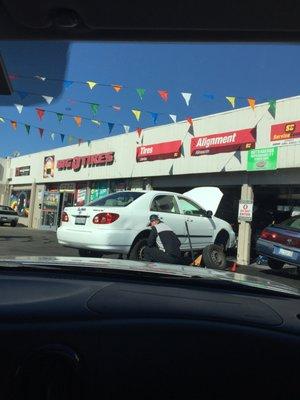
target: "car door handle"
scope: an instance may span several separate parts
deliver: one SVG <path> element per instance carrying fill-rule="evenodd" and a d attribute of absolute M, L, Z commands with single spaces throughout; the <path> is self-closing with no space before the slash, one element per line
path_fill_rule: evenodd
<path fill-rule="evenodd" d="M 187 222 L 193 222 L 194 220 L 190 218 L 189 219 L 188 217 Z"/>

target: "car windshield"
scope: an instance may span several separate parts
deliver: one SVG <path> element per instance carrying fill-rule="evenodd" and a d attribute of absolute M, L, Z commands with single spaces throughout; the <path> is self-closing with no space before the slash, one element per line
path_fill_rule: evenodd
<path fill-rule="evenodd" d="M 244 284 L 256 279 L 270 286 L 283 285 L 299 290 L 300 248 L 299 231 L 300 227 L 300 76 L 299 72 L 300 44 L 261 42 L 116 42 L 68 40 L 64 41 L 1 40 L 0 47 L 2 71 L 11 94 L 4 94 L 0 81 L 0 205 L 0 258 L 37 256 L 48 257 L 61 256 L 78 260 L 84 265 L 89 257 L 112 268 L 127 266 L 143 268 L 172 268 L 177 271 L 200 271 Z"/>
<path fill-rule="evenodd" d="M 118 192 L 120 193 L 115 193 L 111 195 L 106 196 L 103 198 L 95 201 L 88 204 L 88 206 L 95 206 L 114 207 L 125 207 L 132 203 L 133 202 L 138 198 L 143 195 L 143 193 L 137 192 Z"/>
<path fill-rule="evenodd" d="M 288 219 L 279 224 L 280 227 L 287 228 L 291 228 L 296 230 L 300 232 L 300 216 L 296 216 Z"/>

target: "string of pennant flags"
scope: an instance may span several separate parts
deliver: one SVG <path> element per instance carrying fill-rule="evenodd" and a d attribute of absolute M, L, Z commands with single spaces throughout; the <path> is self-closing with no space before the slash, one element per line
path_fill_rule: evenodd
<path fill-rule="evenodd" d="M 53 78 L 49 78 L 44 76 L 37 75 L 31 76 L 19 75 L 14 73 L 10 73 L 9 76 L 10 80 L 13 81 L 19 79 L 32 79 L 39 80 L 43 82 L 48 81 L 62 82 L 64 88 L 67 88 L 74 84 L 79 84 L 87 86 L 92 91 L 96 86 L 103 87 L 111 87 L 114 91 L 118 93 L 124 89 L 132 89 L 132 87 L 127 85 L 113 84 L 102 83 L 94 81 L 86 80 L 88 81 L 66 80 Z M 170 91 L 159 89 L 159 90 L 140 88 L 133 88 L 142 101 L 147 92 L 156 92 L 163 101 L 166 102 L 169 100 Z M 250 96 L 224 96 L 227 102 L 234 108 L 236 107 L 236 100 L 246 100 L 248 105 L 254 110 L 257 103 L 257 98 Z M 187 106 L 189 106 L 193 93 L 187 92 L 180 92 L 181 97 L 183 98 Z M 216 94 L 210 93 L 203 93 L 203 97 L 209 100 L 213 100 L 217 97 Z M 262 99 L 260 100 L 268 102 L 271 108 L 273 103 L 277 101 L 273 99 Z M 46 96 L 49 100 L 52 96 Z"/>
<path fill-rule="evenodd" d="M 108 108 L 112 109 L 117 112 L 124 108 L 131 111 L 138 121 L 141 117 L 143 112 L 144 113 L 150 114 L 153 119 L 154 126 L 156 125 L 159 115 L 167 115 L 175 124 L 177 121 L 177 114 L 171 114 L 167 113 L 150 111 L 135 107 L 135 108 L 121 106 L 119 105 L 111 105 L 101 104 L 96 102 L 92 102 L 69 98 L 67 101 L 72 104 L 76 104 L 76 103 L 89 105 L 93 116 L 96 116 L 98 112 L 101 108 Z M 55 96 L 44 95 L 37 93 L 24 91 L 14 90 L 14 92 L 18 94 L 21 100 L 23 100 L 30 95 L 40 97 L 44 99 L 49 106 L 52 102 Z M 22 111 L 22 105 L 18 104 L 19 109 Z"/>

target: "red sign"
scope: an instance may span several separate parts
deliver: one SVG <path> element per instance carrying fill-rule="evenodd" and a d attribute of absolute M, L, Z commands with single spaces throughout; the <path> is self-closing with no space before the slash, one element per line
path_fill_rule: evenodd
<path fill-rule="evenodd" d="M 244 129 L 242 130 L 223 133 L 216 134 L 207 136 L 195 137 L 191 139 L 191 155 L 194 156 L 220 153 L 225 152 L 229 152 L 237 150 L 247 150 L 251 149 L 255 147 L 256 139 L 256 131 L 255 127 L 250 129 Z"/>
<path fill-rule="evenodd" d="M 181 156 L 181 149 L 182 141 L 178 140 L 177 141 L 167 142 L 137 147 L 136 156 L 137 162 L 148 161 L 159 160 L 173 158 L 177 158 Z"/>
<path fill-rule="evenodd" d="M 109 153 L 94 154 L 96 155 L 80 156 L 76 157 L 57 161 L 57 169 L 62 170 L 68 170 L 72 169 L 77 172 L 82 168 L 80 167 L 95 166 L 104 165 L 113 163 L 114 159 L 114 152 L 107 152 Z"/>
<path fill-rule="evenodd" d="M 274 125 L 271 128 L 271 133 L 270 137 L 271 141 L 283 141 L 293 139 L 300 138 L 300 121 L 296 121 L 294 122 L 290 122 Z"/>

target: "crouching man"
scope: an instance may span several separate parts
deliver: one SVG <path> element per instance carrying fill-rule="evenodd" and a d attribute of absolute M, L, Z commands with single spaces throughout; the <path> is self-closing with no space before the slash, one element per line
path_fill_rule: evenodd
<path fill-rule="evenodd" d="M 144 259 L 148 261 L 155 262 L 167 263 L 172 264 L 184 264 L 183 259 L 181 256 L 180 245 L 181 245 L 180 241 L 176 235 L 169 226 L 164 223 L 159 219 L 158 215 L 154 214 L 150 216 L 150 222 L 148 226 L 151 226 L 151 232 L 148 241 L 147 246 L 144 251 Z"/>

